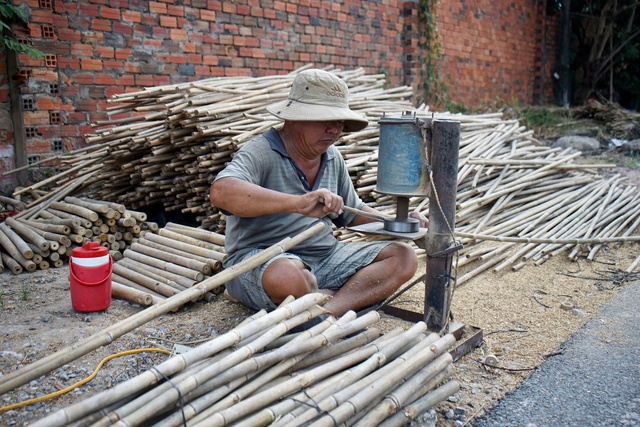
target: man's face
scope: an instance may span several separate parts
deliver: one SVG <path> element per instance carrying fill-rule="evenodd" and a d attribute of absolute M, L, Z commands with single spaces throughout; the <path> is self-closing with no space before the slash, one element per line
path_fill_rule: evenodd
<path fill-rule="evenodd" d="M 291 127 L 287 130 L 295 140 L 297 146 L 306 153 L 317 155 L 324 153 L 332 144 L 336 142 L 341 135 L 344 125 L 343 121 L 297 121 L 291 123 Z"/>

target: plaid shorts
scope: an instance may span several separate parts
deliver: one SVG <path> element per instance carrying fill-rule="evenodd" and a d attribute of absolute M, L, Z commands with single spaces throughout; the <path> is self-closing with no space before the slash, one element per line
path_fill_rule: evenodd
<path fill-rule="evenodd" d="M 299 259 L 305 264 L 311 273 L 315 275 L 319 289 L 325 289 L 338 290 L 361 268 L 369 265 L 389 242 L 384 241 L 376 242 L 338 242 L 330 254 L 322 257 L 302 256 L 289 253 L 279 254 L 261 266 L 244 273 L 226 283 L 226 287 L 229 294 L 238 301 L 256 310 L 265 309 L 271 311 L 277 307 L 269 298 L 262 285 L 262 276 L 267 267 L 274 261 L 281 258 Z M 237 260 L 238 263 L 262 251 L 262 249 L 255 249 Z"/>

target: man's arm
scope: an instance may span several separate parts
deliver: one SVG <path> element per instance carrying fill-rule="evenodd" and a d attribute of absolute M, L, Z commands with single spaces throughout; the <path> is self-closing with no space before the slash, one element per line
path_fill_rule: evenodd
<path fill-rule="evenodd" d="M 253 217 L 270 214 L 281 213 L 298 213 L 306 216 L 319 218 L 333 212 L 338 214 L 342 212 L 343 203 L 342 198 L 325 189 L 321 189 L 301 195 L 293 195 L 264 188 L 258 185 L 233 177 L 224 177 L 214 182 L 210 189 L 209 199 L 213 205 L 241 217 Z"/>

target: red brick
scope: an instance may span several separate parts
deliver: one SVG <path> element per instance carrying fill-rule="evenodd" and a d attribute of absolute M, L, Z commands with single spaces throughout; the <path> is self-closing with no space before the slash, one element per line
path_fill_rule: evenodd
<path fill-rule="evenodd" d="M 98 58 L 107 59 L 111 59 L 115 58 L 114 49 L 113 47 L 99 46 L 98 45 L 95 49 L 95 57 Z"/>
<path fill-rule="evenodd" d="M 77 2 L 60 2 L 57 1 L 53 2 L 54 6 L 54 12 L 61 14 L 68 14 L 74 16 L 78 13 L 78 6 Z"/>
<path fill-rule="evenodd" d="M 88 57 L 92 57 L 93 55 L 93 48 L 91 45 L 87 44 L 83 44 L 77 43 L 78 44 L 73 44 L 71 47 L 71 54 L 75 56 Z"/>
<path fill-rule="evenodd" d="M 160 39 L 169 39 L 170 37 L 170 30 L 166 28 L 156 27 L 157 28 L 153 28 L 153 38 L 157 40 Z"/>
<path fill-rule="evenodd" d="M 28 126 L 45 125 L 49 124 L 49 111 L 37 111 L 35 112 L 23 112 L 23 118 L 24 124 Z"/>
<path fill-rule="evenodd" d="M 207 9 L 210 10 L 218 11 L 222 11 L 222 4 L 223 2 L 219 0 L 208 0 L 207 3 Z"/>
<path fill-rule="evenodd" d="M 170 36 L 171 40 L 178 41 L 184 41 L 188 40 L 186 30 L 178 29 L 173 29 L 171 30 L 170 31 Z"/>
<path fill-rule="evenodd" d="M 113 21 L 101 19 L 94 19 L 92 22 L 91 30 L 95 31 L 104 32 L 111 32 L 113 27 Z"/>
<path fill-rule="evenodd" d="M 65 122 L 66 124 L 71 125 L 81 123 L 85 123 L 87 120 L 87 115 L 84 113 L 68 113 Z M 65 126 L 65 128 L 69 129 L 73 129 L 73 133 L 70 135 L 76 135 L 76 132 L 75 127 L 69 126 Z"/>
<path fill-rule="evenodd" d="M 185 64 L 189 63 L 186 56 L 182 54 L 174 54 L 176 55 L 171 55 L 171 59 L 170 62 L 176 64 Z"/>
<path fill-rule="evenodd" d="M 195 53 L 196 51 L 196 45 L 193 43 L 184 43 L 183 48 L 183 52 L 188 53 Z M 193 41 L 193 37 L 191 37 L 192 42 Z"/>
<path fill-rule="evenodd" d="M 130 24 L 122 22 L 114 22 L 113 25 L 113 32 L 117 34 L 121 34 L 127 36 L 131 36 L 133 33 L 133 28 Z"/>
<path fill-rule="evenodd" d="M 76 70 L 80 69 L 80 63 L 79 59 L 75 58 L 59 57 L 57 61 L 58 67 L 58 69 L 63 70 Z"/>
<path fill-rule="evenodd" d="M 117 48 L 115 51 L 115 59 L 120 60 L 125 60 L 131 57 L 132 54 L 131 49 L 125 48 Z"/>
<path fill-rule="evenodd" d="M 298 7 L 296 4 L 292 3 L 286 3 L 286 9 L 285 7 L 286 12 L 294 14 L 297 14 L 298 12 Z"/>
<path fill-rule="evenodd" d="M 59 99 L 55 99 L 42 97 L 37 99 L 37 109 L 41 111 L 46 110 L 58 110 L 60 105 L 60 103 Z"/>
<path fill-rule="evenodd" d="M 202 20 L 211 21 L 215 21 L 216 19 L 216 12 L 211 10 L 201 10 L 200 12 L 201 18 Z"/>
<path fill-rule="evenodd" d="M 136 85 L 145 87 L 146 86 L 153 86 L 153 76 L 147 75 L 143 75 L 139 74 L 135 76 L 135 83 Z"/>
<path fill-rule="evenodd" d="M 160 16 L 160 25 L 164 27 L 173 28 L 177 28 L 177 20 L 175 17 L 165 16 Z"/>
<path fill-rule="evenodd" d="M 121 13 L 119 9 L 117 9 L 106 7 L 105 8 L 104 6 L 100 8 L 100 16 L 104 19 L 108 19 L 120 21 L 121 17 Z"/>
<path fill-rule="evenodd" d="M 96 100 L 88 99 L 80 99 L 76 101 L 76 111 L 96 111 L 96 108 L 97 104 Z"/>
<path fill-rule="evenodd" d="M 91 59 L 85 58 L 87 59 L 81 59 L 80 61 L 82 70 L 87 70 L 100 71 L 103 69 L 103 65 L 101 60 L 97 59 Z"/>
<path fill-rule="evenodd" d="M 92 44 L 96 43 L 102 43 L 104 36 L 103 32 L 86 31 L 81 34 L 81 42 L 86 43 Z"/>
<path fill-rule="evenodd" d="M 163 15 L 167 13 L 167 5 L 162 3 L 151 1 L 149 3 L 149 11 L 156 14 Z"/>
<path fill-rule="evenodd" d="M 80 42 L 82 37 L 82 35 L 79 31 L 68 28 L 58 28 L 58 40 L 61 41 Z"/>
<path fill-rule="evenodd" d="M 172 5 L 168 5 L 167 13 L 172 16 L 179 17 L 183 17 L 185 16 L 185 12 L 184 7 L 180 6 Z"/>
<path fill-rule="evenodd" d="M 138 63 L 127 62 L 124 66 L 124 70 L 129 73 L 138 73 L 140 70 L 140 64 Z"/>
<path fill-rule="evenodd" d="M 53 24 L 53 14 L 51 10 L 41 10 L 36 9 L 31 11 L 31 17 L 30 22 L 38 23 Z"/>
<path fill-rule="evenodd" d="M 125 21 L 136 23 L 140 23 L 141 21 L 141 13 L 137 11 L 122 10 L 122 20 Z"/>
<path fill-rule="evenodd" d="M 170 76 L 169 76 L 158 75 L 154 76 L 154 85 L 157 86 L 166 85 L 171 84 L 171 80 Z"/>
<path fill-rule="evenodd" d="M 98 6 L 96 5 L 88 4 L 84 4 L 80 3 L 78 6 L 79 6 L 79 15 L 81 16 L 94 17 L 98 17 L 99 15 Z M 57 1 L 56 1 L 56 3 L 62 3 Z"/>
<path fill-rule="evenodd" d="M 27 141 L 26 146 L 26 150 L 27 154 L 38 154 L 49 153 L 51 150 L 51 142 L 47 140 L 34 140 Z"/>
<path fill-rule="evenodd" d="M 92 73 L 76 73 L 73 78 L 73 82 L 77 84 L 93 84 L 94 82 L 94 74 Z"/>
<path fill-rule="evenodd" d="M 135 79 L 134 75 L 130 74 L 125 74 L 121 76 L 116 78 L 116 83 L 117 85 L 126 86 L 131 86 L 135 84 Z"/>
<path fill-rule="evenodd" d="M 115 83 L 115 79 L 112 75 L 108 74 L 101 73 L 97 73 L 96 75 L 95 73 L 95 84 L 98 85 L 114 85 Z"/>
<path fill-rule="evenodd" d="M 242 5 L 238 4 L 236 8 L 236 13 L 239 15 L 250 15 L 251 9 L 251 7 L 247 5 Z"/>

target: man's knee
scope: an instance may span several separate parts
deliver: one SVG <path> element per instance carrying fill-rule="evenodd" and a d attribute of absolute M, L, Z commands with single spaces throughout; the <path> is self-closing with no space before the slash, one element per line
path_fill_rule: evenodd
<path fill-rule="evenodd" d="M 394 269 L 393 274 L 396 275 L 404 282 L 412 278 L 416 271 L 417 270 L 418 262 L 417 256 L 414 249 L 410 245 L 399 242 L 393 242 L 384 248 L 380 255 L 394 259 Z"/>
<path fill-rule="evenodd" d="M 310 272 L 300 260 L 287 258 L 279 258 L 269 265 L 263 274 L 262 283 L 267 294 L 276 303 L 290 295 L 298 297 L 317 290 L 317 285 L 315 276 Z"/>

